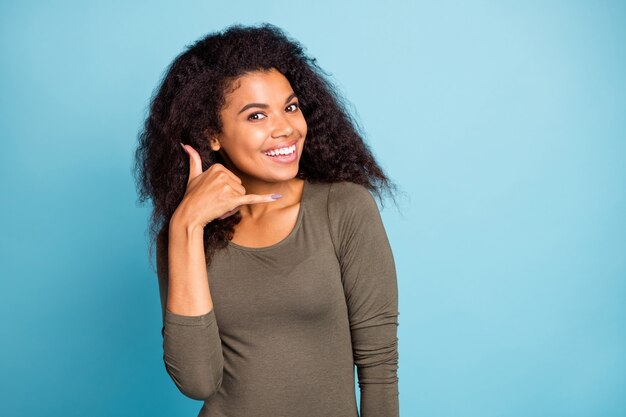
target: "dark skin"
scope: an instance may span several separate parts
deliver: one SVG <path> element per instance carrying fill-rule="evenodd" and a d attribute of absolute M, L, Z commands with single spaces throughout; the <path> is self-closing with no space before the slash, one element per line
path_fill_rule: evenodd
<path fill-rule="evenodd" d="M 233 85 L 234 90 L 226 96 L 226 103 L 220 112 L 223 128 L 219 136 L 210 138 L 211 149 L 220 153 L 225 162 L 225 169 L 240 181 L 244 194 L 282 194 L 282 198 L 276 201 L 245 204 L 228 211 L 227 216 L 239 210 L 242 220 L 235 226 L 234 243 L 249 247 L 262 247 L 269 246 L 284 239 L 295 226 L 302 195 L 303 180 L 295 178 L 307 131 L 307 125 L 289 81 L 276 69 L 268 71 L 256 71 L 240 77 Z M 276 162 L 276 158 L 267 156 L 264 151 L 274 147 L 294 144 L 296 149 L 292 161 Z"/>
<path fill-rule="evenodd" d="M 279 71 L 272 70 L 247 74 L 239 78 L 226 98 L 226 102 L 220 114 L 224 126 L 220 135 L 208 139 L 212 149 L 221 153 L 226 165 L 214 164 L 203 173 L 201 156 L 190 145 L 182 145 L 190 159 L 189 177 L 185 195 L 170 220 L 168 255 L 168 287 L 167 310 L 177 314 L 191 316 L 204 315 L 213 309 L 204 251 L 203 230 L 207 223 L 240 211 L 243 219 L 235 228 L 234 243 L 249 247 L 265 247 L 279 242 L 289 234 L 295 225 L 302 195 L 304 181 L 296 178 L 300 157 L 306 136 L 307 126 L 290 83 Z M 269 149 L 286 145 L 289 151 L 295 150 L 291 157 L 284 156 L 282 162 L 265 154 Z M 282 194 L 282 198 L 273 199 L 271 194 Z M 253 102 L 262 106 L 248 107 Z"/>

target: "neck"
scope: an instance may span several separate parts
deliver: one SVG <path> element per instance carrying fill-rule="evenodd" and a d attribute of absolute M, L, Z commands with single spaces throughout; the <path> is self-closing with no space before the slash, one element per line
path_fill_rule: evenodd
<path fill-rule="evenodd" d="M 241 206 L 240 211 L 242 216 L 252 219 L 258 219 L 262 217 L 270 211 L 277 210 L 291 206 L 301 201 L 304 180 L 298 178 L 294 178 L 284 181 L 271 183 L 254 179 L 246 179 L 242 178 L 242 184 L 246 190 L 246 194 L 255 194 L 259 195 L 270 194 L 280 194 L 283 196 L 274 202 L 258 203 Z"/>

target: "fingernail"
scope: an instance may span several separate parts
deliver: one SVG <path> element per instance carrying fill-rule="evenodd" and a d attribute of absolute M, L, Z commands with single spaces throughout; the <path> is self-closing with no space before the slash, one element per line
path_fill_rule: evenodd
<path fill-rule="evenodd" d="M 181 146 L 185 152 L 185 153 L 189 154 L 189 153 L 182 142 L 180 144 Z"/>
<path fill-rule="evenodd" d="M 282 195 L 280 194 L 275 194 L 271 195 L 272 200 L 273 199 L 277 199 L 282 197 Z"/>

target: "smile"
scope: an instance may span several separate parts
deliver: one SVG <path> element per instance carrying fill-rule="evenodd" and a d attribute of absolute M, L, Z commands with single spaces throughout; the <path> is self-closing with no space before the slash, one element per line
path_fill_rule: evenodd
<path fill-rule="evenodd" d="M 278 149 L 267 152 L 265 152 L 266 155 L 271 156 L 280 156 L 289 155 L 295 152 L 296 148 L 296 144 L 292 145 L 293 146 Z"/>
<path fill-rule="evenodd" d="M 295 143 L 294 145 L 287 147 L 274 150 L 267 152 L 263 152 L 268 158 L 274 162 L 282 164 L 290 164 L 297 161 L 298 156 L 297 155 L 297 149 Z"/>

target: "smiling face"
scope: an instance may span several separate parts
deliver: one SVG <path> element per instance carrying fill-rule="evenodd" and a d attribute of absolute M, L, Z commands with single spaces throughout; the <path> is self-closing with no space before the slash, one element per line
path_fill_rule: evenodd
<path fill-rule="evenodd" d="M 279 182 L 294 178 L 298 172 L 299 163 L 307 132 L 307 125 L 299 106 L 298 100 L 288 80 L 276 68 L 268 71 L 255 71 L 240 77 L 234 84 L 235 89 L 226 95 L 226 102 L 220 113 L 223 127 L 220 135 L 211 139 L 211 148 L 215 151 L 219 151 L 225 162 L 225 166 L 245 182 Z M 268 151 L 273 149 L 275 157 L 268 155 Z"/>

